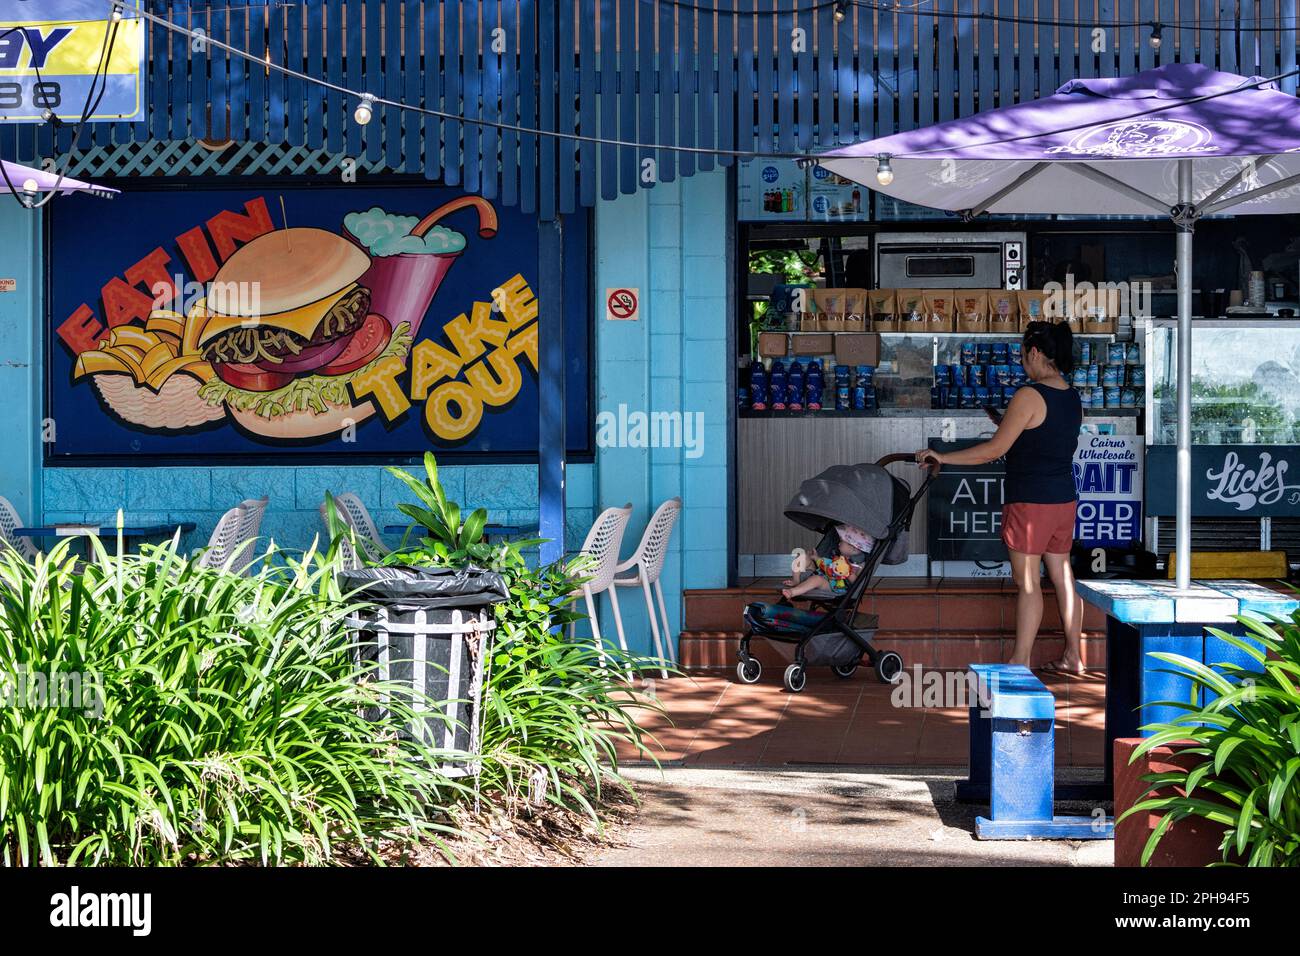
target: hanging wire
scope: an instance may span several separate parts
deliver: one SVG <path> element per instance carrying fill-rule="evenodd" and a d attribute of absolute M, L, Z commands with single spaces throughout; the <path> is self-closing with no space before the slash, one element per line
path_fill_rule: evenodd
<path fill-rule="evenodd" d="M 1296 28 L 1300 23 L 1300 16 L 1284 17 L 1234 17 L 1230 26 L 1202 26 L 1194 20 L 1169 22 L 1150 19 L 1071 19 L 974 11 L 921 9 L 935 0 L 811 0 L 808 4 L 783 7 L 777 6 L 750 10 L 722 9 L 692 0 L 638 0 L 639 3 L 649 3 L 724 17 L 775 18 L 805 16 L 829 7 L 857 8 L 888 14 L 915 15 L 940 19 L 963 20 L 1082 29 L 1155 28 L 1177 28 L 1213 33 L 1272 32 Z"/>
<path fill-rule="evenodd" d="M 373 108 L 383 106 L 449 121 L 524 135 L 648 151 L 661 151 L 741 158 L 789 159 L 804 163 L 815 163 L 819 158 L 818 154 L 733 150 L 648 143 L 526 127 L 391 100 L 365 91 L 357 91 L 301 72 L 281 64 L 269 63 L 253 54 L 206 35 L 202 38 L 206 44 L 306 83 L 312 83 L 358 101 L 366 99 Z M 1300 68 L 1245 83 L 1232 89 L 1222 90 L 1113 118 L 1114 122 L 1138 119 L 1190 104 L 1208 101 L 1246 89 L 1257 88 L 1300 74 Z M 990 146 L 1071 132 L 1092 124 L 1085 124 L 1031 135 L 1011 136 L 973 145 Z M 137 9 L 132 12 L 171 31 L 194 37 L 193 31 L 156 14 Z M 942 151 L 943 147 L 897 155 L 907 157 Z"/>

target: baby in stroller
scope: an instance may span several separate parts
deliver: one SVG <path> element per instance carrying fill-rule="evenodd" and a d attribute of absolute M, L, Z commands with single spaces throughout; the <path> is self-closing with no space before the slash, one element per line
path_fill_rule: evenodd
<path fill-rule="evenodd" d="M 782 596 L 789 601 L 813 591 L 830 591 L 836 594 L 843 593 L 862 571 L 875 542 L 867 532 L 851 524 L 840 524 L 835 526 L 838 541 L 834 557 L 814 556 L 810 561 L 815 572 L 799 580 L 800 569 L 797 565 L 792 569 L 794 576 L 783 582 Z M 800 551 L 797 560 L 807 560 Z"/>

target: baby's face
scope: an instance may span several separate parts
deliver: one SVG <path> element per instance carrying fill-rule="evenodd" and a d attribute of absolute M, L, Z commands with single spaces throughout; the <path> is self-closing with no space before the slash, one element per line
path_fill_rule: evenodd
<path fill-rule="evenodd" d="M 840 540 L 838 547 L 838 553 L 846 557 L 851 557 L 857 555 L 857 550 L 846 542 Z"/>

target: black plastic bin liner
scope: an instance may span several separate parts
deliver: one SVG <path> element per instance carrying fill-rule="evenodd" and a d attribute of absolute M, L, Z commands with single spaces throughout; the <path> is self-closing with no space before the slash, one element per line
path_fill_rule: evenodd
<path fill-rule="evenodd" d="M 352 570 L 339 575 L 339 582 L 345 593 L 357 591 L 362 599 L 386 606 L 409 606 L 413 608 L 484 608 L 508 599 L 509 594 L 504 579 L 498 573 L 477 568 L 416 567 L 395 565 Z"/>
<path fill-rule="evenodd" d="M 463 620 L 475 618 L 485 623 L 492 621 L 492 605 L 508 599 L 508 589 L 501 574 L 480 569 L 393 566 L 352 570 L 339 575 L 338 583 L 350 600 L 360 599 L 377 606 L 349 619 L 356 631 L 360 660 L 367 662 L 381 661 L 381 636 L 377 610 L 383 607 L 390 625 L 415 626 L 421 610 L 428 625 L 451 624 L 457 611 Z M 483 676 L 484 646 L 492 637 L 488 633 L 457 635 L 442 633 L 415 634 L 391 629 L 383 637 L 387 653 L 389 681 L 414 688 L 420 686 L 415 672 L 417 653 L 416 640 L 424 641 L 423 693 L 433 706 L 440 702 L 440 709 L 426 717 L 424 739 L 433 746 L 474 754 L 478 753 L 478 705 Z M 447 767 L 448 772 L 466 772 L 467 767 Z"/>

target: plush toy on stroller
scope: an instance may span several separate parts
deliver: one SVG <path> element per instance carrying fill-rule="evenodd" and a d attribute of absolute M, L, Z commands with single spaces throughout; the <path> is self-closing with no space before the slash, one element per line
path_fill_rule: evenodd
<path fill-rule="evenodd" d="M 753 636 L 795 645 L 794 660 L 784 671 L 784 685 L 789 692 L 801 692 L 806 684 L 806 668 L 811 665 L 828 665 L 839 678 L 852 678 L 865 654 L 881 682 L 894 683 L 903 672 L 903 660 L 896 651 L 878 651 L 873 644 L 878 617 L 857 612 L 879 564 L 902 564 L 908 557 L 907 533 L 916 507 L 938 470 L 932 467 L 913 495 L 905 482 L 886 471 L 884 466 L 901 461 L 915 461 L 911 454 L 888 455 L 876 463 L 833 467 L 804 482 L 784 512 L 793 522 L 823 535 L 811 563 L 812 576 L 786 587 L 780 604 L 753 602 L 744 609 L 745 632 L 740 644 L 737 677 L 744 683 L 756 683 L 761 677 L 761 663 L 749 653 Z M 793 606 L 794 600 L 810 602 L 808 609 Z"/>

